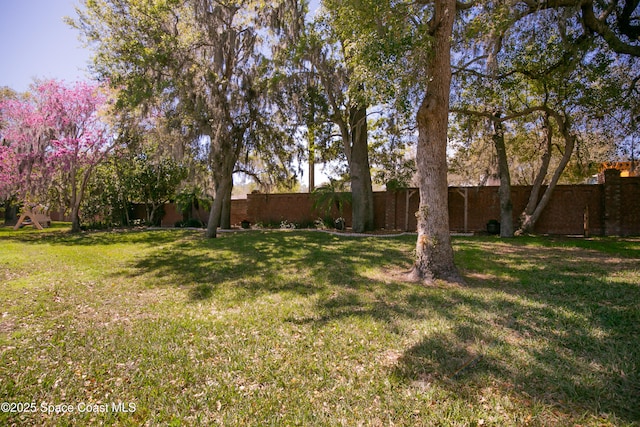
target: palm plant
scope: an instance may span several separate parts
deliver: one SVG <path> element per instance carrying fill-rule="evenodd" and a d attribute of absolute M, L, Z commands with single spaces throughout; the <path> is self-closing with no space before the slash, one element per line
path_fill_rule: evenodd
<path fill-rule="evenodd" d="M 329 179 L 331 180 L 313 190 L 314 208 L 315 210 L 322 211 L 325 217 L 331 217 L 335 207 L 341 219 L 343 217 L 344 205 L 352 202 L 351 193 L 346 182 L 342 180 Z"/>

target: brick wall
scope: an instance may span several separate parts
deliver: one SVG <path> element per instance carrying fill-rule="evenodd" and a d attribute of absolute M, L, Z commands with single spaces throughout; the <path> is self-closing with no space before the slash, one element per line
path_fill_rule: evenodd
<path fill-rule="evenodd" d="M 556 187 L 549 203 L 535 226 L 538 233 L 559 234 L 582 234 L 585 230 L 585 214 L 588 214 L 588 231 L 592 234 L 603 234 L 602 215 L 602 185 L 562 185 Z M 449 188 L 449 203 L 450 227 L 452 231 L 463 231 L 476 232 L 485 230 L 487 222 L 492 219 L 500 220 L 500 207 L 498 191 L 498 187 L 476 187 L 472 188 Z M 526 206 L 532 188 L 528 186 L 513 186 L 512 190 L 513 216 L 514 223 L 518 223 L 518 217 Z M 467 226 L 465 231 L 464 222 L 465 210 L 464 205 L 466 195 L 467 201 Z M 542 188 L 540 198 L 546 188 Z"/>
<path fill-rule="evenodd" d="M 326 214 L 323 210 L 314 209 L 314 199 L 312 194 L 306 193 L 278 194 L 248 194 L 247 199 L 247 218 L 253 224 L 257 223 L 268 224 L 278 224 L 285 220 L 292 223 L 303 224 L 310 224 L 319 218 L 323 220 Z M 386 222 L 386 192 L 374 192 L 374 220 L 376 229 L 384 229 Z M 347 226 L 351 226 L 352 222 L 351 205 L 346 203 L 341 214 L 336 207 L 332 207 L 330 215 L 333 219 L 341 216 L 345 219 Z"/>
<path fill-rule="evenodd" d="M 174 227 L 176 223 L 183 221 L 183 216 L 181 212 L 179 212 L 175 203 L 168 203 L 164 205 L 164 215 L 161 221 L 161 227 Z"/>
<path fill-rule="evenodd" d="M 239 225 L 243 220 L 248 219 L 247 212 L 247 208 L 248 204 L 246 199 L 240 199 L 236 200 L 232 200 L 231 209 L 231 225 Z M 161 221 L 161 227 L 174 227 L 176 223 L 184 220 L 184 216 L 178 210 L 174 203 L 167 203 L 164 207 L 165 213 Z M 200 220 L 206 224 L 209 216 L 209 211 L 201 208 L 193 211 L 191 217 Z M 141 209 L 145 209 L 143 205 Z M 144 212 L 142 217 L 144 219 Z"/>
<path fill-rule="evenodd" d="M 619 174 L 609 173 L 607 182 L 602 185 L 561 185 L 556 187 L 550 201 L 534 228 L 537 233 L 570 235 L 586 233 L 596 235 L 631 235 L 640 234 L 640 178 L 620 178 Z M 500 218 L 498 187 L 449 187 L 449 208 L 450 230 L 457 232 L 484 232 L 488 220 Z M 323 215 L 314 211 L 312 195 L 306 193 L 293 194 L 253 194 L 248 197 L 247 217 L 251 222 L 278 223 L 284 220 L 297 223 L 308 223 Z M 415 214 L 419 205 L 419 193 L 417 189 L 374 193 L 376 229 L 415 231 L 417 226 Z M 512 191 L 514 222 L 518 222 L 518 216 L 525 208 L 531 190 L 530 186 L 513 186 Z M 349 227 L 351 223 L 351 206 L 345 206 L 343 215 Z M 333 217 L 338 216 L 334 210 Z M 540 196 L 545 192 L 543 187 Z"/>
<path fill-rule="evenodd" d="M 604 233 L 602 217 L 604 205 L 602 201 L 603 195 L 603 186 L 597 185 L 576 185 L 574 186 L 557 186 L 548 205 L 543 212 L 535 228 L 538 233 L 561 234 L 583 234 L 585 230 L 585 215 L 588 220 L 586 226 L 588 234 L 600 235 Z M 518 193 L 522 204 L 514 205 L 514 212 L 520 214 L 526 205 L 530 189 L 523 186 Z"/>
<path fill-rule="evenodd" d="M 231 224 L 236 225 L 240 224 L 243 220 L 249 220 L 248 211 L 248 199 L 238 199 L 236 200 L 232 200 L 231 207 Z M 209 218 L 206 215 L 205 218 Z"/>
<path fill-rule="evenodd" d="M 538 233 L 561 234 L 582 234 L 584 230 L 585 213 L 588 208 L 588 229 L 591 234 L 603 234 L 602 215 L 602 185 L 577 185 L 575 186 L 557 186 L 549 204 L 538 221 L 536 229 Z M 450 229 L 455 232 L 478 232 L 485 231 L 487 222 L 492 219 L 500 220 L 500 208 L 498 187 L 450 187 L 448 200 Z M 417 221 L 415 215 L 419 205 L 419 194 L 417 189 L 410 189 L 386 193 L 385 228 L 394 230 L 415 231 L 417 227 Z M 524 210 L 532 187 L 514 186 L 512 192 L 514 222 L 518 221 L 518 215 Z"/>
<path fill-rule="evenodd" d="M 591 185 L 561 185 L 556 187 L 550 201 L 535 227 L 536 233 L 545 234 L 578 235 L 587 232 L 592 235 L 640 235 L 640 177 L 621 178 L 618 171 L 607 172 L 605 184 Z M 313 196 L 308 193 L 287 194 L 248 194 L 247 199 L 232 200 L 231 223 L 236 226 L 243 220 L 248 220 L 253 224 L 259 223 L 276 225 L 285 220 L 296 224 L 308 225 L 325 214 L 313 209 Z M 450 187 L 448 197 L 450 229 L 455 232 L 484 232 L 489 219 L 500 219 L 498 187 Z M 417 189 L 399 190 L 397 192 L 374 192 L 375 228 L 380 229 L 408 231 L 416 231 L 416 213 L 419 203 L 419 193 Z M 515 223 L 526 205 L 532 187 L 515 185 L 512 189 L 512 198 Z M 167 215 L 162 222 L 163 226 L 173 226 L 177 213 L 169 206 L 164 208 Z M 349 227 L 351 224 L 351 206 L 345 205 L 342 215 Z M 198 216 L 206 221 L 209 212 L 200 211 Z M 336 218 L 340 215 L 334 207 L 331 217 Z"/>
<path fill-rule="evenodd" d="M 305 223 L 312 222 L 319 217 L 323 216 L 321 212 L 316 211 L 313 207 L 313 200 L 308 193 L 293 193 L 289 194 L 249 194 L 247 197 L 247 216 L 249 221 L 253 224 L 259 223 L 266 224 L 276 224 L 285 220 L 294 223 Z"/>

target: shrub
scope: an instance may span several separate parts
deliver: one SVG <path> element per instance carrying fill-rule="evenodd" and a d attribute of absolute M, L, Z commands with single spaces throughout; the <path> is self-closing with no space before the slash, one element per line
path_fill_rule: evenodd
<path fill-rule="evenodd" d="M 179 221 L 175 223 L 175 227 L 180 228 L 202 228 L 204 227 L 204 223 L 200 220 L 196 218 L 190 218 L 190 219 L 183 221 Z"/>

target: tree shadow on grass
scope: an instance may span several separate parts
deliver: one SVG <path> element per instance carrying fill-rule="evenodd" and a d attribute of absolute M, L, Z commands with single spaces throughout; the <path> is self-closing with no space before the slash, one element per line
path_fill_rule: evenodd
<path fill-rule="evenodd" d="M 399 356 L 388 374 L 404 383 L 433 382 L 468 400 L 471 405 L 480 405 L 481 391 L 488 388 L 525 406 L 545 405 L 574 420 L 585 415 L 613 414 L 620 422 L 632 423 L 640 419 L 639 360 L 637 337 L 640 333 L 640 287 L 627 277 L 637 277 L 637 257 L 622 257 L 615 249 L 603 257 L 598 248 L 578 247 L 569 244 L 532 247 L 520 240 L 499 244 L 483 239 L 458 240 L 456 258 L 468 285 L 464 287 L 426 288 L 416 284 L 372 278 L 364 272 L 411 264 L 410 238 L 391 243 L 387 240 L 338 237 L 319 233 L 281 232 L 249 232 L 211 240 L 189 238 L 161 247 L 134 263 L 134 274 L 149 276 L 150 286 L 187 287 L 191 301 L 207 300 L 222 292 L 230 305 L 249 302 L 266 295 L 289 293 L 296 296 L 314 298 L 315 309 L 310 313 L 290 315 L 285 321 L 304 324 L 322 324 L 335 321 L 348 322 L 349 318 L 373 318 L 392 332 L 402 333 L 408 321 L 418 324 L 433 322 L 433 329 Z"/>
<path fill-rule="evenodd" d="M 640 285 L 624 277 L 636 277 L 638 260 L 631 257 L 610 259 L 608 255 L 583 249 L 560 247 L 531 248 L 517 244 L 488 245 L 480 241 L 469 241 L 460 264 L 467 276 L 468 288 L 451 290 L 446 297 L 439 293 L 426 296 L 424 303 L 427 310 L 445 319 L 451 325 L 446 332 L 428 334 L 401 355 L 391 374 L 405 381 L 434 381 L 475 404 L 480 405 L 481 391 L 489 385 L 495 393 L 514 396 L 519 403 L 532 406 L 540 403 L 553 407 L 565 417 L 581 418 L 585 413 L 595 417 L 612 415 L 626 424 L 640 421 L 640 356 L 637 338 L 640 334 Z"/>
<path fill-rule="evenodd" d="M 231 301 L 242 302 L 268 294 L 287 292 L 303 296 L 310 296 L 334 286 L 346 289 L 357 289 L 367 285 L 368 281 L 358 270 L 393 263 L 395 259 L 407 256 L 398 250 L 380 245 L 374 250 L 367 247 L 365 239 L 348 239 L 321 233 L 271 231 L 267 232 L 247 232 L 223 235 L 216 239 L 188 239 L 172 245 L 167 245 L 136 261 L 133 267 L 134 275 L 150 275 L 152 283 L 173 286 L 189 286 L 192 300 L 210 299 L 221 286 L 234 295 Z"/>

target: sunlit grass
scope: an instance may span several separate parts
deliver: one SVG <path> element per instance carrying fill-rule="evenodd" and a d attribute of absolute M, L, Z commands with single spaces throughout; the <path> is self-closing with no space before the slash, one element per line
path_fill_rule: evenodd
<path fill-rule="evenodd" d="M 526 238 L 504 241 L 494 238 L 454 238 L 455 256 L 468 285 L 441 284 L 429 287 L 403 281 L 402 272 L 410 267 L 415 237 L 351 238 L 311 232 L 238 232 L 207 241 L 200 232 L 183 230 L 103 232 L 72 235 L 59 226 L 44 232 L 0 229 L 0 401 L 37 403 L 37 413 L 0 413 L 0 424 L 75 425 L 103 423 L 113 425 L 509 425 L 633 425 L 640 419 L 638 338 L 640 330 L 639 239 L 570 239 Z M 107 413 L 45 414 L 42 405 L 109 404 Z M 135 404 L 135 413 L 115 413 L 111 403 Z"/>

